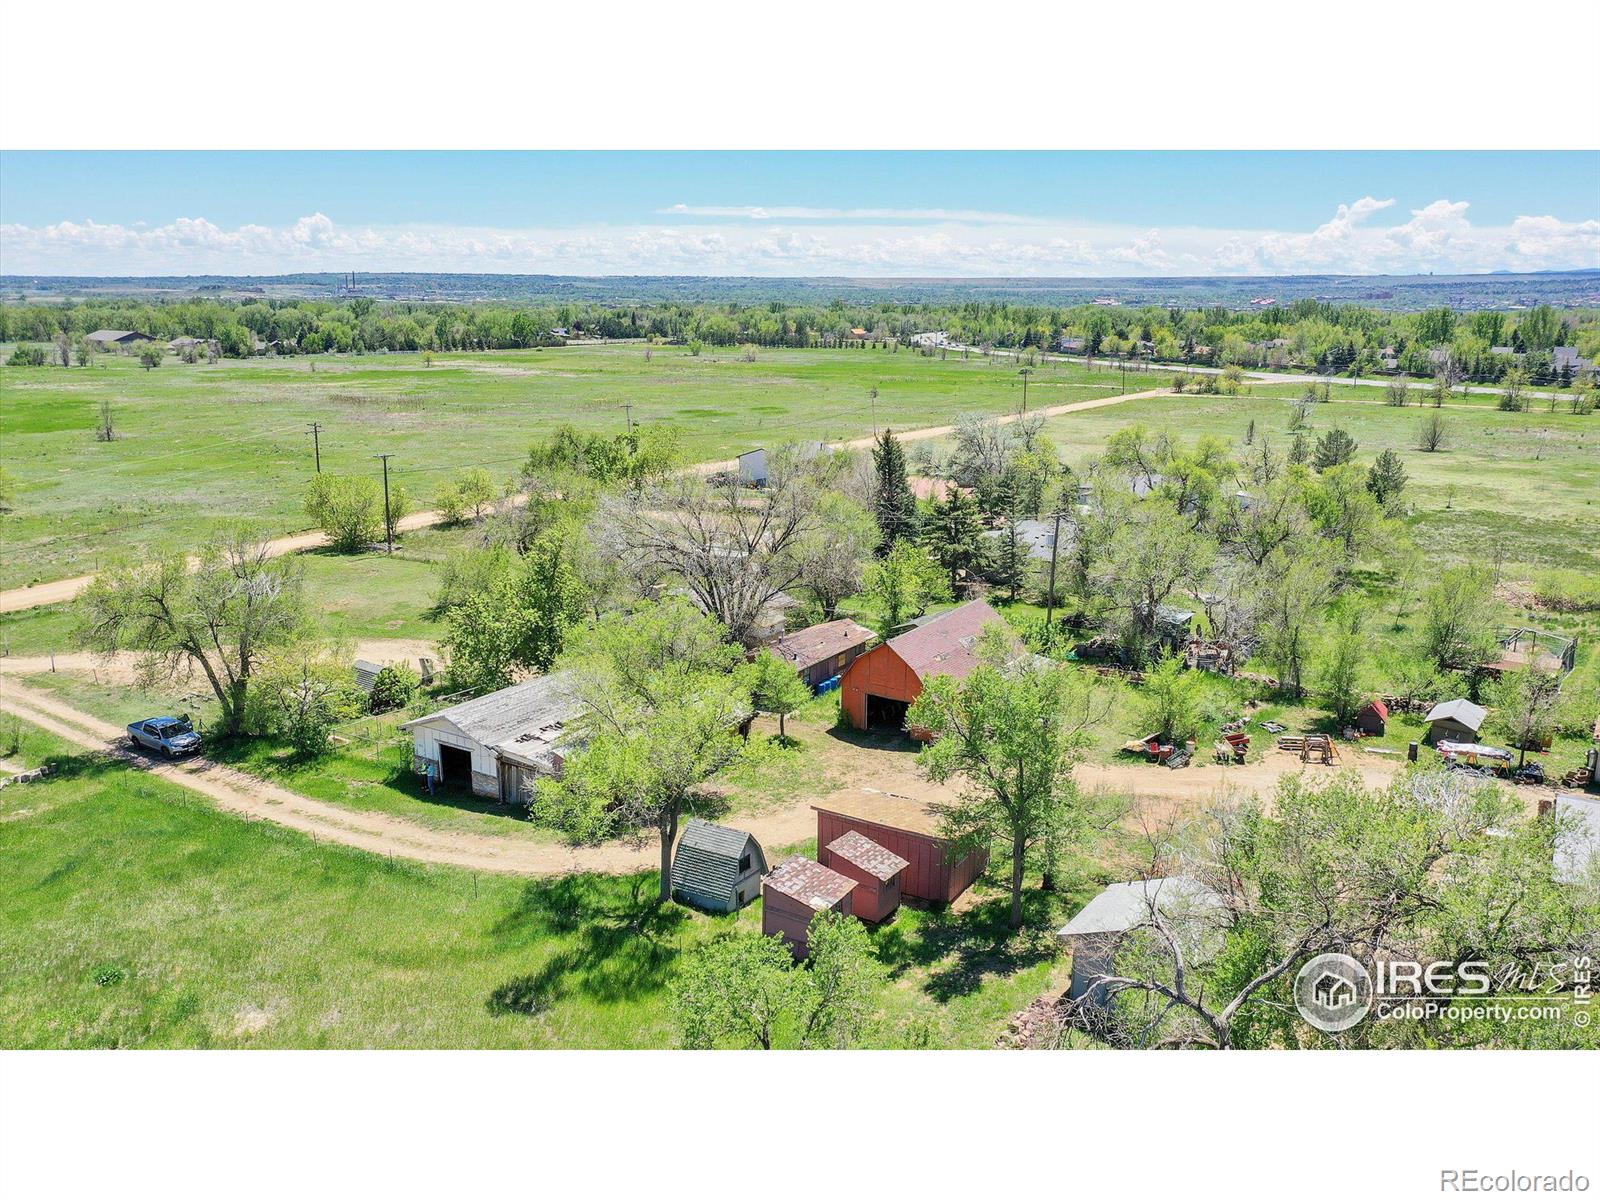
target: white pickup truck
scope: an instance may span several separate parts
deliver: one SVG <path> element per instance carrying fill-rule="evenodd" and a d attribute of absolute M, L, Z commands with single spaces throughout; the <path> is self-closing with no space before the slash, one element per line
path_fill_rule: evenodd
<path fill-rule="evenodd" d="M 201 739 L 187 719 L 165 716 L 129 724 L 127 728 L 131 743 L 137 748 L 141 747 L 158 752 L 169 758 L 196 752 L 201 748 Z"/>

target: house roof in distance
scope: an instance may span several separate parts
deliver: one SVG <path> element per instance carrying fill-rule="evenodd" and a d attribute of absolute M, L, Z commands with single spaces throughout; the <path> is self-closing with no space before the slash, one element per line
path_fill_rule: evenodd
<path fill-rule="evenodd" d="M 1465 699 L 1455 699 L 1437 704 L 1426 714 L 1424 720 L 1429 723 L 1439 720 L 1453 720 L 1475 731 L 1480 728 L 1487 714 L 1486 709 Z"/>
<path fill-rule="evenodd" d="M 829 853 L 868 873 L 881 881 L 888 881 L 911 865 L 909 861 L 871 840 L 859 832 L 851 829 L 828 845 L 827 849 Z"/>
<path fill-rule="evenodd" d="M 1149 918 L 1152 905 L 1164 917 L 1212 913 L 1224 907 L 1221 897 L 1202 882 L 1187 876 L 1174 876 L 1160 879 L 1140 880 L 1112 884 L 1095 897 L 1057 933 L 1062 938 L 1120 933 L 1137 927 Z"/>
<path fill-rule="evenodd" d="M 858 886 L 855 881 L 812 860 L 798 856 L 780 865 L 764 881 L 765 887 L 818 911 L 830 909 Z"/>
<path fill-rule="evenodd" d="M 852 620 L 841 619 L 808 627 L 786 635 L 773 644 L 774 652 L 799 669 L 805 669 L 825 661 L 854 647 L 865 644 L 875 638 L 873 631 Z"/>

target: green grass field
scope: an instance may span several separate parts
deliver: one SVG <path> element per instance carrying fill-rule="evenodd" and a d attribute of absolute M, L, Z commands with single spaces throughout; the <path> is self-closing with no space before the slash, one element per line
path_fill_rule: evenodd
<path fill-rule="evenodd" d="M 93 368 L 0 368 L 0 461 L 19 481 L 17 511 L 4 517 L 7 552 L 0 560 L 0 588 L 91 571 L 104 556 L 177 541 L 191 546 L 217 521 L 248 516 L 281 533 L 306 528 L 302 504 L 314 460 L 307 422 L 320 422 L 324 471 L 374 474 L 373 453 L 393 452 L 392 477 L 425 503 L 451 469 L 480 464 L 510 479 L 533 439 L 563 423 L 621 432 L 628 420 L 676 425 L 691 460 L 715 460 L 757 445 L 807 438 L 844 439 L 872 434 L 875 424 L 915 428 L 969 414 L 1014 412 L 1021 402 L 1021 380 L 1012 364 L 881 351 L 761 351 L 748 363 L 737 350 L 693 356 L 684 348 L 630 344 L 438 357 L 430 367 L 418 354 L 186 364 L 173 359 L 149 372 L 128 356 L 104 356 Z M 1121 374 L 1054 364 L 1039 367 L 1029 382 L 1029 405 L 1037 407 L 1114 394 Z M 102 399 L 111 401 L 117 439 L 108 443 L 95 440 Z M 1154 376 L 1129 376 L 1129 387 L 1157 386 Z"/>
<path fill-rule="evenodd" d="M 1340 425 L 1358 441 L 1357 461 L 1368 464 L 1385 448 L 1399 453 L 1410 479 L 1403 501 L 1413 510 L 1407 522 L 1430 560 L 1478 559 L 1532 567 L 1551 566 L 1593 570 L 1600 561 L 1600 416 L 1575 416 L 1565 412 L 1503 413 L 1485 405 L 1481 411 L 1439 409 L 1450 435 L 1446 450 L 1427 454 L 1415 448 L 1418 425 L 1437 410 L 1416 407 L 1394 408 L 1364 400 L 1348 402 L 1339 399 L 1313 408 L 1310 436 Z M 1077 467 L 1101 450 L 1108 435 L 1136 423 L 1187 441 L 1213 434 L 1241 450 L 1250 423 L 1285 454 L 1290 444 L 1291 399 L 1256 391 L 1234 397 L 1189 394 L 1076 413 L 1047 422 L 1047 432 L 1068 462 Z"/>
<path fill-rule="evenodd" d="M 655 907 L 655 875 L 522 880 L 398 862 L 312 841 L 295 832 L 218 813 L 174 784 L 103 759 L 73 754 L 41 732 L 24 726 L 22 759 L 55 762 L 57 776 L 0 793 L 0 959 L 8 964 L 0 1001 L 0 1045 L 8 1048 L 181 1047 L 648 1048 L 674 1045 L 667 990 L 682 953 L 732 927 L 759 929 L 760 902 L 735 917 L 709 917 L 675 905 Z M 1011 1015 L 1048 987 L 1058 966 L 1052 924 L 1093 890 L 1087 877 L 1075 892 L 1052 898 L 1033 892 L 1026 931 L 1006 936 L 1003 898 L 985 889 L 977 906 L 960 914 L 903 910 L 900 920 L 872 934 L 886 976 L 867 1043 L 874 1046 L 984 1047 L 993 1045 Z"/>

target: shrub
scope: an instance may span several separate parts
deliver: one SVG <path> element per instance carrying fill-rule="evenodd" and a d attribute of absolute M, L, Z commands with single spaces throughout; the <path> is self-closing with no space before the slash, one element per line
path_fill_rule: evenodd
<path fill-rule="evenodd" d="M 377 714 L 401 709 L 412 703 L 420 686 L 420 676 L 406 664 L 389 664 L 381 669 L 375 678 L 369 697 L 370 712 Z"/>
<path fill-rule="evenodd" d="M 1600 611 L 1600 579 L 1575 571 L 1547 571 L 1538 576 L 1534 582 L 1535 596 L 1542 607 L 1556 611 L 1574 613 L 1579 612 Z"/>
<path fill-rule="evenodd" d="M 12 366 L 45 366 L 48 360 L 44 346 L 30 344 L 18 344 L 14 349 L 8 360 L 7 365 Z"/>
<path fill-rule="evenodd" d="M 308 514 L 327 534 L 333 549 L 343 552 L 357 551 L 380 539 L 384 528 L 383 490 L 375 480 L 319 474 L 308 491 L 305 507 Z"/>

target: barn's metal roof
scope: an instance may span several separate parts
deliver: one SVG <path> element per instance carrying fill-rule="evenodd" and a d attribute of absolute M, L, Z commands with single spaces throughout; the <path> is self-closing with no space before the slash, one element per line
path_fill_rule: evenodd
<path fill-rule="evenodd" d="M 909 861 L 871 840 L 859 832 L 851 829 L 828 845 L 827 849 L 829 853 L 870 874 L 881 881 L 888 881 L 911 865 Z"/>
<path fill-rule="evenodd" d="M 793 899 L 817 911 L 831 909 L 857 886 L 856 882 L 810 859 L 797 856 L 780 865 L 764 880 L 764 887 Z"/>
<path fill-rule="evenodd" d="M 1200 881 L 1184 876 L 1174 876 L 1161 879 L 1141 880 L 1112 884 L 1095 897 L 1057 933 L 1061 938 L 1126 932 L 1150 920 L 1152 906 L 1165 918 L 1210 914 L 1223 907 L 1222 898 Z"/>
<path fill-rule="evenodd" d="M 400 727 L 406 729 L 444 721 L 483 746 L 491 748 L 525 739 L 529 734 L 570 721 L 580 713 L 581 707 L 571 691 L 573 677 L 570 672 L 557 672 L 529 680 L 406 723 Z"/>
<path fill-rule="evenodd" d="M 942 614 L 892 639 L 887 645 L 921 678 L 936 674 L 949 675 L 957 679 L 965 678 L 978 664 L 977 642 L 982 632 L 993 623 L 1007 629 L 1004 618 L 982 600 L 975 600 Z"/>
<path fill-rule="evenodd" d="M 724 899 L 731 898 L 740 875 L 739 864 L 749 846 L 758 871 L 764 870 L 766 865 L 764 854 L 758 842 L 747 832 L 693 818 L 685 826 L 673 859 L 671 881 L 673 890 L 711 898 Z"/>

